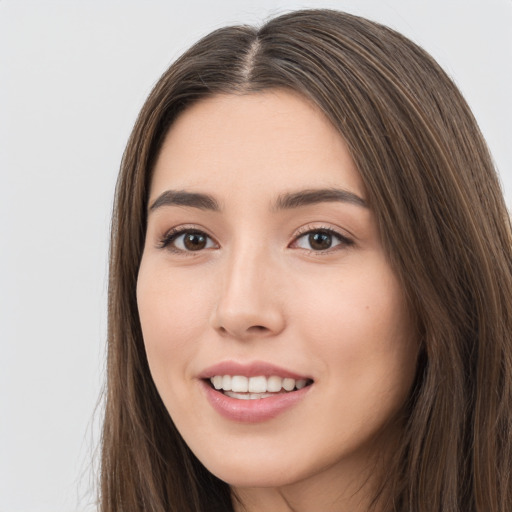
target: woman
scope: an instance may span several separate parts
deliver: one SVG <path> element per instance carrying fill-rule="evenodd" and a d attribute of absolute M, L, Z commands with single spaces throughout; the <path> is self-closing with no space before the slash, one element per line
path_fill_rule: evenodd
<path fill-rule="evenodd" d="M 103 439 L 101 510 L 204 511 L 454 511 L 504 512 L 512 509 L 512 347 L 511 338 L 512 254 L 510 222 L 488 151 L 472 115 L 453 83 L 427 54 L 395 31 L 358 17 L 327 10 L 294 11 L 270 21 L 260 29 L 233 26 L 210 34 L 185 53 L 160 79 L 144 105 L 127 146 L 118 183 L 112 234 L 107 404 Z"/>

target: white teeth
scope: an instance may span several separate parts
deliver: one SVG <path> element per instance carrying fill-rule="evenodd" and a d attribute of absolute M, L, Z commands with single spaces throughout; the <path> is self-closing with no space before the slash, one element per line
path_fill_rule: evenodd
<path fill-rule="evenodd" d="M 274 393 L 278 393 L 283 389 L 287 391 L 299 390 L 303 388 L 307 385 L 307 379 L 302 379 L 282 378 L 278 376 L 272 376 L 268 377 L 261 376 L 249 377 L 238 375 L 215 375 L 210 380 L 215 389 L 224 391 L 226 395 L 246 399 L 267 397 Z M 239 394 L 244 392 L 244 396 Z M 256 395 L 253 398 L 252 394 Z"/>
<path fill-rule="evenodd" d="M 233 398 L 245 400 L 251 400 L 272 397 L 270 396 L 275 396 L 271 393 L 235 393 L 231 391 L 226 391 L 225 395 L 230 397 Z"/>
<path fill-rule="evenodd" d="M 243 376 L 232 376 L 231 381 L 231 387 L 230 389 L 234 392 L 240 392 L 238 393 L 247 392 L 249 389 L 249 380 L 247 377 Z"/>
<path fill-rule="evenodd" d="M 218 390 L 222 388 L 223 380 L 223 376 L 217 375 L 211 379 L 211 381 L 215 389 Z"/>
<path fill-rule="evenodd" d="M 267 390 L 267 380 L 266 378 L 262 376 L 257 376 L 259 377 L 251 377 L 249 380 L 248 387 L 248 391 L 252 393 L 265 393 Z"/>
<path fill-rule="evenodd" d="M 225 391 L 230 391 L 231 389 L 231 383 L 232 377 L 229 375 L 224 375 L 222 378 L 222 389 Z"/>
<path fill-rule="evenodd" d="M 278 392 L 281 390 L 282 386 L 282 378 L 276 376 L 272 376 L 267 379 L 267 391 L 270 392 Z"/>
<path fill-rule="evenodd" d="M 306 386 L 307 381 L 303 379 L 299 380 L 297 380 L 295 384 L 295 387 L 299 390 Z"/>
<path fill-rule="evenodd" d="M 286 378 L 284 379 L 283 380 L 283 388 L 287 391 L 291 391 L 294 389 L 295 385 L 295 380 L 290 378 Z"/>

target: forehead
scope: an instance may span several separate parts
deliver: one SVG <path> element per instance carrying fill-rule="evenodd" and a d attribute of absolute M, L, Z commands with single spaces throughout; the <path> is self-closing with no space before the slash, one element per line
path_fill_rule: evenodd
<path fill-rule="evenodd" d="M 181 114 L 169 129 L 155 166 L 151 187 L 151 197 L 167 188 L 214 189 L 221 195 L 224 188 L 234 184 L 240 189 L 255 190 L 263 187 L 267 190 L 328 187 L 342 187 L 363 195 L 363 186 L 358 172 L 342 137 L 318 107 L 296 93 L 284 90 L 272 90 L 242 95 L 226 94 L 213 96 L 195 103 Z"/>

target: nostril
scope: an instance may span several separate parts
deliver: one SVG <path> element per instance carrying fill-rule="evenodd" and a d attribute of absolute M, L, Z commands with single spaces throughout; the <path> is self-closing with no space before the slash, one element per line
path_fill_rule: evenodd
<path fill-rule="evenodd" d="M 257 325 L 255 326 L 253 326 L 248 329 L 249 332 L 263 332 L 268 330 L 269 329 L 263 326 Z"/>

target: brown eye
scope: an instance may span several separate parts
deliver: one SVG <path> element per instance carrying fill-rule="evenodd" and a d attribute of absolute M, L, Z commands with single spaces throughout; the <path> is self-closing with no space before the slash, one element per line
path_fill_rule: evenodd
<path fill-rule="evenodd" d="M 349 246 L 353 244 L 352 240 L 334 231 L 326 229 L 316 229 L 304 233 L 295 240 L 291 246 L 316 252 L 326 252 L 338 246 L 341 248 Z"/>
<path fill-rule="evenodd" d="M 183 244 L 186 249 L 190 251 L 195 251 L 203 249 L 207 246 L 207 237 L 200 233 L 188 233 L 184 235 Z"/>
<path fill-rule="evenodd" d="M 212 239 L 205 233 L 200 231 L 189 231 L 183 230 L 171 234 L 164 239 L 161 246 L 163 248 L 167 248 L 175 252 L 196 252 L 216 247 L 216 245 Z"/>
<path fill-rule="evenodd" d="M 316 232 L 308 234 L 308 241 L 311 249 L 320 251 L 329 249 L 332 245 L 332 236 L 330 233 L 322 232 Z"/>

